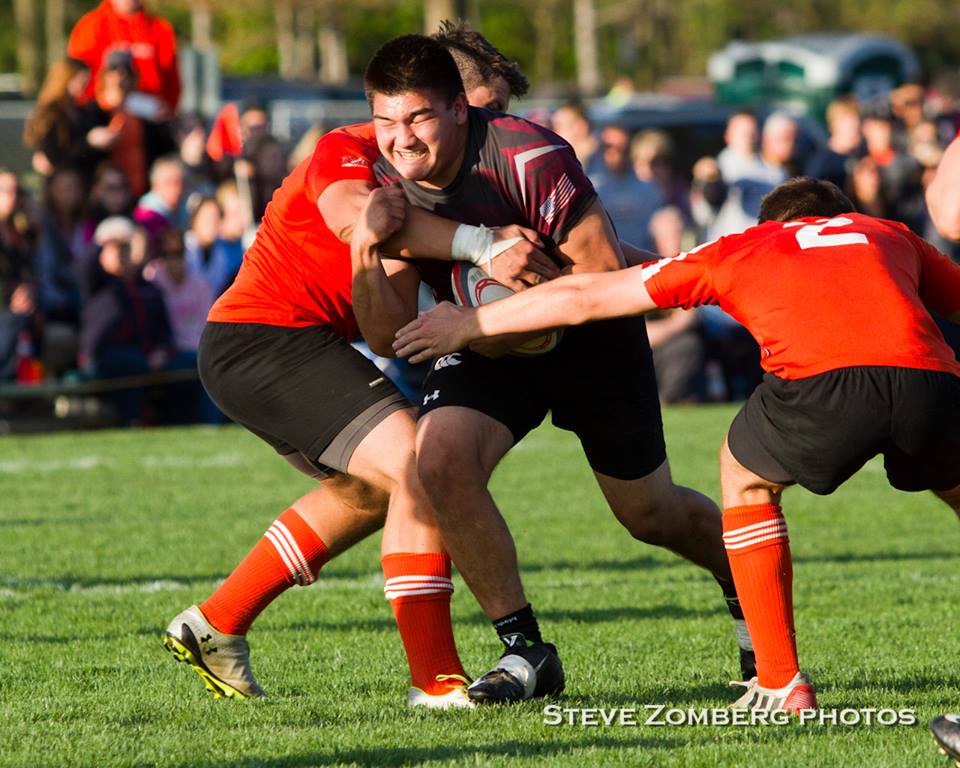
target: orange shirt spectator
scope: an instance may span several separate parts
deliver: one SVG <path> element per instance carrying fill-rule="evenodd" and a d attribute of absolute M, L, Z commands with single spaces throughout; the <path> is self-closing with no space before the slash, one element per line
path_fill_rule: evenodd
<path fill-rule="evenodd" d="M 170 116 L 175 112 L 180 97 L 181 87 L 177 63 L 175 34 L 169 22 L 146 11 L 141 0 L 103 0 L 97 8 L 82 17 L 71 32 L 68 48 L 69 55 L 87 63 L 91 71 L 90 84 L 82 97 L 87 100 L 93 97 L 98 72 L 111 52 L 118 50 L 127 50 L 131 53 L 138 78 L 138 91 L 156 97 L 167 114 L 160 112 L 155 116 L 159 119 Z"/>

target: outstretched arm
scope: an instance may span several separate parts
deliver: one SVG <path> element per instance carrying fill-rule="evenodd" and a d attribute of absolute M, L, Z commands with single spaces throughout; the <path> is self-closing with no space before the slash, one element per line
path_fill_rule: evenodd
<path fill-rule="evenodd" d="M 444 303 L 400 329 L 393 346 L 398 356 L 409 356 L 412 362 L 419 362 L 435 356 L 456 351 L 481 338 L 505 334 L 541 332 L 549 329 L 616 317 L 642 314 L 658 308 L 647 292 L 641 266 L 615 272 L 585 273 L 562 277 L 543 285 L 475 309 L 464 308 Z"/>
<path fill-rule="evenodd" d="M 932 221 L 941 234 L 952 240 L 960 240 L 960 135 L 949 146 L 943 155 L 935 177 L 928 187 L 926 193 L 926 201 Z"/>

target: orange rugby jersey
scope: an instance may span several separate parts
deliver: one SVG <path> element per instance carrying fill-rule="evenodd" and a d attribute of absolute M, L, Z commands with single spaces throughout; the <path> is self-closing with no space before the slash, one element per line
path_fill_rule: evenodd
<path fill-rule="evenodd" d="M 245 255 L 242 266 L 232 286 L 218 299 L 208 315 L 209 321 L 253 323 L 291 327 L 328 325 L 349 340 L 360 334 L 351 304 L 352 273 L 349 245 L 341 242 L 326 225 L 317 206 L 318 197 L 332 183 L 342 180 L 364 180 L 376 185 L 371 165 L 379 156 L 371 122 L 335 130 L 320 139 L 312 156 L 299 164 L 274 194 L 266 210 L 255 240 Z"/>
<path fill-rule="evenodd" d="M 889 366 L 942 371 L 960 375 L 960 365 L 927 310 L 949 316 L 960 311 L 960 267 L 902 224 L 852 213 L 828 219 L 811 217 L 787 223 L 768 222 L 644 267 L 645 285 L 653 301 L 663 308 L 716 304 L 744 325 L 759 343 L 763 369 L 784 379 L 797 379 L 849 366 Z"/>

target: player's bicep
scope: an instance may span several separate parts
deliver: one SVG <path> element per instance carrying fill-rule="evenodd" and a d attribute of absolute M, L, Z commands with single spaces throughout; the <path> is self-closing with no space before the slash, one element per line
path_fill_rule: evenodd
<path fill-rule="evenodd" d="M 576 223 L 569 230 L 557 246 L 557 250 L 571 266 L 571 272 L 601 272 L 621 269 L 625 263 L 618 240 L 608 217 L 599 200 L 595 199 Z"/>
<path fill-rule="evenodd" d="M 339 180 L 326 187 L 317 199 L 317 205 L 327 227 L 343 242 L 349 242 L 355 225 L 361 210 L 374 185 L 366 180 Z"/>

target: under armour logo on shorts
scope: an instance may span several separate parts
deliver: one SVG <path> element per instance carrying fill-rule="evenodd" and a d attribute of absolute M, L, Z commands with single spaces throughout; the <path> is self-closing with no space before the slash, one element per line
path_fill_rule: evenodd
<path fill-rule="evenodd" d="M 439 390 L 434 390 L 432 394 L 428 394 L 424 397 L 422 405 L 425 406 L 432 400 L 435 400 L 439 398 Z"/>

